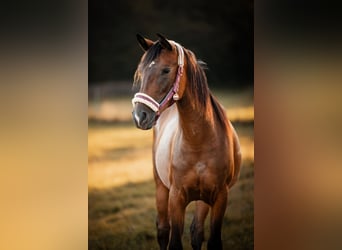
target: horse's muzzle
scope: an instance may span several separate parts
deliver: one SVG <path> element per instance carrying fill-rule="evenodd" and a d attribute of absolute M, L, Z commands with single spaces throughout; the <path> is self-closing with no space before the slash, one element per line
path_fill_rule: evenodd
<path fill-rule="evenodd" d="M 138 103 L 134 108 L 132 114 L 133 119 L 137 128 L 144 130 L 146 130 L 150 129 L 155 125 L 156 117 L 156 113 L 149 109 L 149 108 L 142 104 Z"/>

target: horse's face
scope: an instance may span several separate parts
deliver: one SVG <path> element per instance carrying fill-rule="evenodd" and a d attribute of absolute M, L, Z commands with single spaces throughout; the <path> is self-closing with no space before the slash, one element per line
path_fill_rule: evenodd
<path fill-rule="evenodd" d="M 142 57 L 135 74 L 135 83 L 140 86 L 139 92 L 147 95 L 160 104 L 173 86 L 177 74 L 178 64 L 177 49 L 170 44 L 166 39 L 162 41 L 153 42 L 150 40 L 138 36 L 138 40 L 142 48 L 146 51 Z M 158 115 L 170 105 L 168 104 L 157 111 L 152 110 L 149 106 L 141 102 L 137 102 L 134 106 L 132 114 L 137 127 L 144 130 L 151 129 L 155 123 Z"/>

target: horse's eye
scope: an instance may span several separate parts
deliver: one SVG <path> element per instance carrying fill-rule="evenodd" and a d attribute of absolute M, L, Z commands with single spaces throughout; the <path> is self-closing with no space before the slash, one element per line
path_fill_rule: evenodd
<path fill-rule="evenodd" d="M 162 74 L 168 74 L 170 72 L 170 68 L 166 68 L 162 69 Z"/>

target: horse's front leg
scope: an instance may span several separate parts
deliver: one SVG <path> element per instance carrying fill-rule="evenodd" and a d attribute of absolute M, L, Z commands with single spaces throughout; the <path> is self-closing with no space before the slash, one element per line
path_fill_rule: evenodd
<path fill-rule="evenodd" d="M 186 198 L 184 192 L 174 187 L 171 187 L 170 191 L 169 200 L 169 207 L 171 222 L 171 237 L 170 241 L 169 250 L 181 250 L 183 249 L 181 240 L 183 232 L 184 226 L 184 221 L 186 202 Z"/>
<path fill-rule="evenodd" d="M 168 243 L 169 241 L 170 227 L 168 213 L 168 208 L 169 190 L 164 186 L 160 180 L 158 181 L 157 179 L 156 186 L 156 196 L 157 218 L 156 222 L 157 230 L 157 237 L 160 249 L 163 250 L 167 250 Z"/>
<path fill-rule="evenodd" d="M 210 236 L 208 240 L 207 249 L 210 250 L 222 250 L 221 230 L 222 226 L 223 219 L 225 212 L 227 204 L 227 195 L 228 193 L 226 188 L 222 188 L 217 195 L 214 203 L 212 206 L 211 212 L 210 227 Z"/>
<path fill-rule="evenodd" d="M 204 239 L 204 226 L 205 220 L 210 208 L 206 203 L 200 200 L 196 201 L 196 208 L 192 223 L 190 228 L 191 236 L 191 244 L 193 249 L 196 250 L 200 250 L 202 246 L 202 243 Z"/>

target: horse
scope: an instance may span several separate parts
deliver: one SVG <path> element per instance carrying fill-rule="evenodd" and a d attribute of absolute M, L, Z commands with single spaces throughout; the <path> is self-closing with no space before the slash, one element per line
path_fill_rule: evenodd
<path fill-rule="evenodd" d="M 137 128 L 144 130 L 153 129 L 153 171 L 156 190 L 156 199 L 157 217 L 156 222 L 158 243 L 161 250 L 168 249 L 183 249 L 181 239 L 184 228 L 185 209 L 190 202 L 195 201 L 195 212 L 190 228 L 192 249 L 200 250 L 204 239 L 204 223 L 210 209 L 210 235 L 207 242 L 207 249 L 214 250 L 222 249 L 221 231 L 223 219 L 227 205 L 228 192 L 238 179 L 241 165 L 241 156 L 239 140 L 236 132 L 226 116 L 225 110 L 209 90 L 203 61 L 197 60 L 193 52 L 174 41 L 169 40 L 161 34 L 157 34 L 159 40 L 153 41 L 137 34 L 138 43 L 145 52 L 142 57 L 135 72 L 133 86 L 139 89 L 132 100 L 133 107 L 132 116 Z"/>

